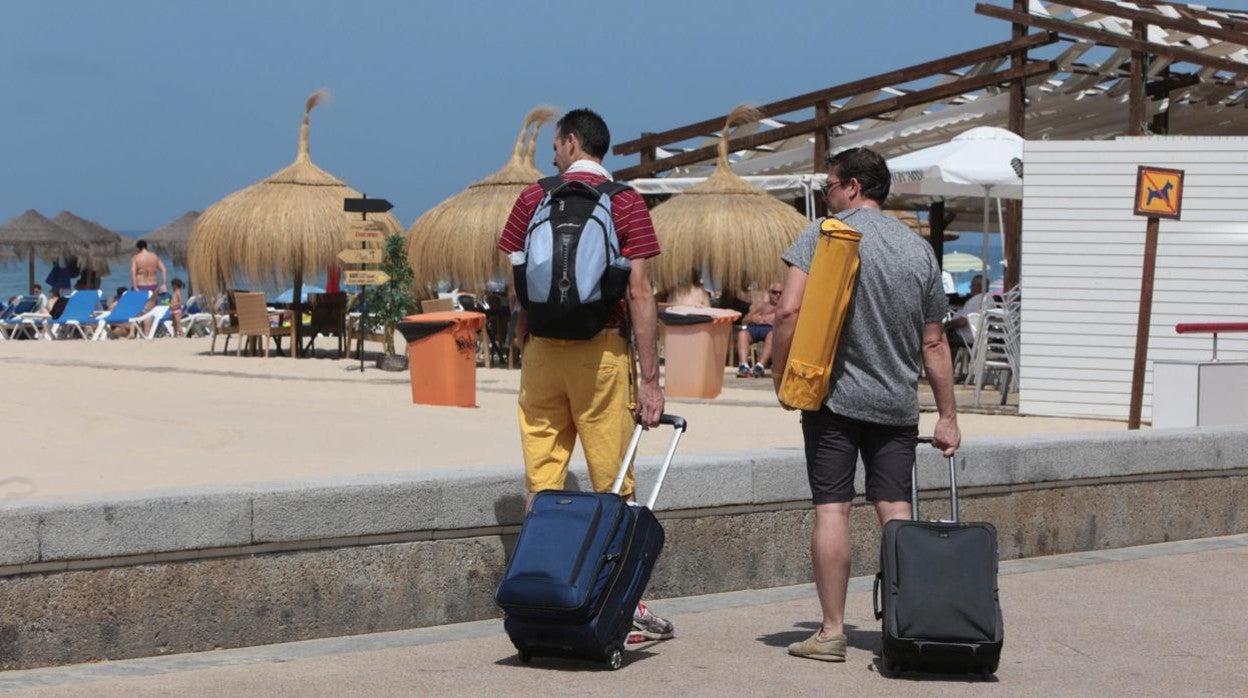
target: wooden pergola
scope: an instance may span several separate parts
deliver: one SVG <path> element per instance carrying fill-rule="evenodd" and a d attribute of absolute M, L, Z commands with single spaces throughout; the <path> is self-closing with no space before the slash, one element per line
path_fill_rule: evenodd
<path fill-rule="evenodd" d="M 1237 135 L 1248 134 L 1248 14 L 1247 12 L 1141 0 L 1129 3 L 1106 0 L 1013 0 L 1012 7 L 978 3 L 975 13 L 1011 23 L 1009 40 L 760 106 L 765 119 L 753 128 L 741 129 L 728 141 L 737 174 L 822 173 L 828 153 L 865 144 L 890 157 L 948 140 L 953 134 L 978 125 L 999 125 L 1025 137 L 1079 139 L 1151 134 Z M 694 176 L 708 172 L 724 115 L 619 143 L 612 151 L 619 156 L 637 155 L 640 163 L 614 172 L 617 179 L 628 180 L 659 175 Z M 1010 201 L 1005 207 L 1006 288 L 1017 284 L 1021 267 L 1022 202 Z M 932 245 L 941 258 L 945 201 L 931 201 Z M 1110 49 L 1110 56 L 1095 63 L 1083 60 L 1096 47 Z M 1035 59 L 1031 53 L 1057 44 L 1057 56 Z"/>

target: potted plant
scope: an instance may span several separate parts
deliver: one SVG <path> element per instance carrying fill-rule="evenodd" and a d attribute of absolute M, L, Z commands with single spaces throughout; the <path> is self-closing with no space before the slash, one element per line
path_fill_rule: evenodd
<path fill-rule="evenodd" d="M 407 369 L 407 357 L 396 355 L 393 335 L 397 325 L 405 317 L 416 312 L 417 306 L 413 293 L 413 274 L 407 260 L 406 242 L 401 235 L 389 235 L 384 244 L 384 253 L 381 269 L 389 278 L 385 283 L 368 287 L 364 291 L 364 307 L 361 319 L 361 327 L 382 329 L 384 353 L 376 365 L 383 370 L 400 371 Z"/>

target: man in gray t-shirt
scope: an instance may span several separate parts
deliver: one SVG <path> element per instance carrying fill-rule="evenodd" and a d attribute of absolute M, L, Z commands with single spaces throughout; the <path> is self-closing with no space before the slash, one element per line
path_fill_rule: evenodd
<path fill-rule="evenodd" d="M 879 210 L 889 191 L 890 176 L 883 158 L 867 148 L 845 150 L 830 158 L 825 198 L 834 216 L 862 235 L 858 250 L 860 266 L 838 344 L 827 397 L 821 410 L 801 413 L 807 468 L 816 513 L 812 544 L 812 560 L 823 617 L 820 629 L 811 637 L 788 647 L 790 655 L 829 661 L 845 661 L 843 618 L 851 550 L 848 522 L 857 459 L 861 453 L 866 470 L 866 498 L 874 503 L 881 525 L 894 518 L 910 518 L 910 491 L 919 417 L 917 390 L 920 361 L 926 371 L 940 414 L 934 432 L 935 445 L 950 457 L 961 443 L 953 392 L 951 357 L 942 323 L 948 308 L 939 266 L 928 244 L 898 221 Z M 783 257 L 789 267 L 773 333 L 773 373 L 778 389 L 787 361 L 820 230 L 819 220 L 804 230 Z"/>

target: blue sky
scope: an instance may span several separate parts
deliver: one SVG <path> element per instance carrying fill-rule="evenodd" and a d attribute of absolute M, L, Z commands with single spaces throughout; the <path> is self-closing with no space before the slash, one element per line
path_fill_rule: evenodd
<path fill-rule="evenodd" d="M 0 190 L 0 221 L 34 207 L 49 216 L 65 208 L 119 230 L 149 230 L 266 176 L 293 160 L 303 100 L 317 87 L 329 87 L 334 99 L 313 113 L 311 152 L 316 163 L 369 195 L 390 199 L 405 226 L 437 202 L 504 164 L 526 110 L 537 104 L 595 108 L 607 118 L 616 142 L 723 113 L 742 100 L 762 103 L 1007 39 L 1009 25 L 973 14 L 973 2 L 957 0 L 903 0 L 754 3 L 632 0 L 626 3 L 496 2 L 201 2 L 127 0 L 120 2 L 7 3 L 0 24 L 0 152 L 6 183 Z M 539 144 L 539 164 L 549 171 L 549 128 Z M 611 168 L 635 162 L 635 157 L 607 160 Z M 1221 0 L 1220 6 L 1248 6 L 1248 0 Z"/>

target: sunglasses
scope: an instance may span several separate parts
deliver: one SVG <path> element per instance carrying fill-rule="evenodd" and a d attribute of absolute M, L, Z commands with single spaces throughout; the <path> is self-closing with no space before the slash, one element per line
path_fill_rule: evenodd
<path fill-rule="evenodd" d="M 847 186 L 847 182 L 843 181 L 828 181 L 821 190 L 821 195 L 825 198 L 838 187 L 843 187 Z"/>

